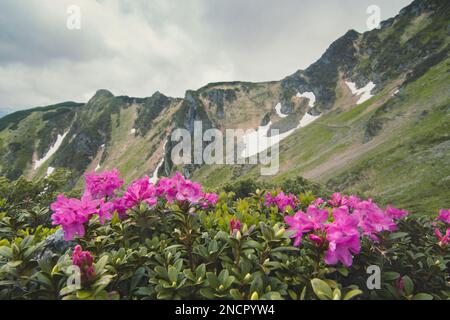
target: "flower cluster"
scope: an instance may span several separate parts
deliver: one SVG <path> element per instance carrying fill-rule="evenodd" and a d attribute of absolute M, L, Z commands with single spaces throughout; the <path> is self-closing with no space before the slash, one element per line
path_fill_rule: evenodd
<path fill-rule="evenodd" d="M 238 231 L 240 231 L 241 227 L 241 223 L 239 219 L 236 219 L 236 221 L 233 217 L 230 221 L 230 233 L 232 234 Z"/>
<path fill-rule="evenodd" d="M 90 173 L 85 174 L 86 187 L 86 191 L 94 198 L 114 197 L 115 191 L 119 189 L 123 185 L 124 181 L 119 178 L 120 172 L 116 169 L 109 172 L 104 172 L 100 174 Z"/>
<path fill-rule="evenodd" d="M 266 206 L 270 206 L 273 204 L 277 206 L 280 212 L 284 212 L 287 208 L 288 206 L 292 209 L 296 208 L 295 207 L 298 202 L 298 200 L 293 194 L 285 195 L 284 192 L 279 192 L 274 198 L 271 193 L 267 193 L 265 196 L 265 204 Z"/>
<path fill-rule="evenodd" d="M 181 202 L 199 203 L 203 197 L 203 193 L 201 191 L 201 185 L 184 178 L 178 171 L 172 178 L 163 178 L 159 180 L 157 188 L 157 192 L 159 196 L 163 196 L 168 203 L 173 203 L 174 200 Z"/>
<path fill-rule="evenodd" d="M 80 269 L 81 277 L 81 282 L 84 284 L 91 282 L 95 277 L 95 269 L 93 265 L 93 257 L 89 251 L 83 251 L 81 245 L 76 245 L 72 257 L 72 263 Z"/>
<path fill-rule="evenodd" d="M 395 231 L 397 227 L 395 220 L 402 218 L 408 214 L 406 211 L 397 209 L 389 206 L 386 210 L 382 210 L 371 200 L 362 200 L 355 196 L 346 197 L 336 192 L 327 203 L 333 208 L 322 208 L 325 201 L 320 199 L 309 206 L 306 212 L 299 211 L 293 216 L 285 216 L 285 222 L 291 227 L 287 230 L 292 232 L 291 238 L 295 238 L 294 245 L 300 245 L 304 234 L 309 233 L 309 239 L 314 242 L 320 247 L 327 243 L 327 250 L 325 253 L 325 263 L 332 265 L 336 264 L 340 261 L 347 267 L 352 265 L 353 255 L 358 254 L 360 250 L 362 237 L 366 237 L 376 242 L 379 241 L 379 234 L 384 231 Z M 332 214 L 330 218 L 330 210 Z"/>
<path fill-rule="evenodd" d="M 441 209 L 438 216 L 434 219 L 438 222 L 442 222 L 445 226 L 447 228 L 445 234 L 442 234 L 440 230 L 436 226 L 435 230 L 435 234 L 436 236 L 439 240 L 439 246 L 444 247 L 450 244 L 450 209 L 444 210 L 446 209 Z"/>
<path fill-rule="evenodd" d="M 98 212 L 99 207 L 103 200 L 92 199 L 89 194 L 85 193 L 81 198 L 81 200 L 72 198 L 71 200 L 62 195 L 58 195 L 56 202 L 51 204 L 51 208 L 55 213 L 52 215 L 53 225 L 61 225 L 64 231 L 66 241 L 67 240 L 72 240 L 76 236 L 83 237 L 85 233 L 84 225 L 91 217 L 93 215 Z"/>
<path fill-rule="evenodd" d="M 93 215 L 98 215 L 100 221 L 103 225 L 106 220 L 111 219 L 116 211 L 120 219 L 126 218 L 127 211 L 142 203 L 146 203 L 149 208 L 157 205 L 160 198 L 172 204 L 175 200 L 179 203 L 197 205 L 204 209 L 217 203 L 218 199 L 217 194 L 202 192 L 201 185 L 186 179 L 178 172 L 171 178 L 161 178 L 155 186 L 148 176 L 133 181 L 126 189 L 122 196 L 116 195 L 124 183 L 119 177 L 120 173 L 117 169 L 110 172 L 104 172 L 99 174 L 91 173 L 85 175 L 86 188 L 81 200 L 73 198 L 69 199 L 60 194 L 50 208 L 55 212 L 52 216 L 52 225 L 62 225 L 66 240 L 71 240 L 76 236 L 83 237 L 85 233 L 85 225 Z"/>

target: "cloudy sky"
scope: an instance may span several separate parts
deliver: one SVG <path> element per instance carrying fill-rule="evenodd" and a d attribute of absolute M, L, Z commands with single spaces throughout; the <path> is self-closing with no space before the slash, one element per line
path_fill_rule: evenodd
<path fill-rule="evenodd" d="M 396 15 L 401 8 L 409 4 L 410 0 L 172 0 L 0 0 L 0 111 L 21 109 L 33 106 L 46 105 L 69 100 L 86 102 L 98 88 L 105 88 L 117 95 L 148 96 L 158 90 L 168 95 L 182 97 L 186 89 L 196 89 L 210 82 L 238 80 L 253 81 L 278 80 L 310 64 L 318 59 L 331 42 L 352 28 L 362 32 L 367 31 L 367 7 L 373 3 L 380 7 L 382 20 Z M 81 29 L 68 29 L 67 20 L 72 17 L 67 10 L 72 4 L 80 8 Z"/>

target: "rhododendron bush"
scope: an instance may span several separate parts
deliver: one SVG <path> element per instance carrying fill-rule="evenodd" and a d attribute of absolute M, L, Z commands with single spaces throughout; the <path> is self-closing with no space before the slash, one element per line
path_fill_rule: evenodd
<path fill-rule="evenodd" d="M 381 207 L 373 200 L 336 193 L 329 197 L 315 197 L 310 193 L 294 194 L 284 190 L 256 190 L 247 197 L 238 198 L 234 192 L 211 193 L 178 173 L 169 178 L 162 178 L 154 185 L 146 175 L 126 185 L 117 170 L 98 174 L 89 172 L 85 176 L 85 188 L 79 198 L 69 194 L 47 194 L 46 199 L 54 197 L 50 204 L 42 200 L 29 206 L 8 205 L 8 198 L 0 203 L 0 297 L 7 299 L 249 299 L 448 299 L 450 295 L 449 277 L 450 211 L 443 209 L 433 217 L 412 216 L 405 211 L 391 206 Z M 379 269 L 380 287 L 372 287 L 369 277 L 374 266 Z M 35 196 L 43 198 L 44 191 Z"/>

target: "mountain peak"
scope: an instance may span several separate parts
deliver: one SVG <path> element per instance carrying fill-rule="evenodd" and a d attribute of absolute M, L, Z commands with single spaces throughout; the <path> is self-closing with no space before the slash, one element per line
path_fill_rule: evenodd
<path fill-rule="evenodd" d="M 97 90 L 93 97 L 94 98 L 103 97 L 110 98 L 114 97 L 113 93 L 106 89 L 100 89 L 98 90 Z"/>

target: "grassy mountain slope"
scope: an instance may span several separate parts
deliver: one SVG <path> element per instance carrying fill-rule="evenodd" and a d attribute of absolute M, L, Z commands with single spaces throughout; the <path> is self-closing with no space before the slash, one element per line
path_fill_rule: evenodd
<path fill-rule="evenodd" d="M 397 95 L 393 95 L 395 87 L 381 92 L 365 103 L 347 110 L 338 108 L 326 114 L 315 122 L 284 140 L 280 146 L 280 171 L 275 177 L 265 178 L 277 182 L 299 175 L 325 184 L 329 189 L 356 193 L 376 199 L 384 204 L 395 203 L 416 212 L 433 212 L 441 206 L 450 206 L 450 130 L 450 93 L 447 89 L 450 82 L 450 58 L 430 69 L 425 75 L 402 89 Z M 207 185 L 212 186 L 239 179 L 261 179 L 259 166 L 247 166 L 247 170 L 222 166 L 213 168 L 204 167 L 194 174 L 195 178 L 204 181 Z"/>

